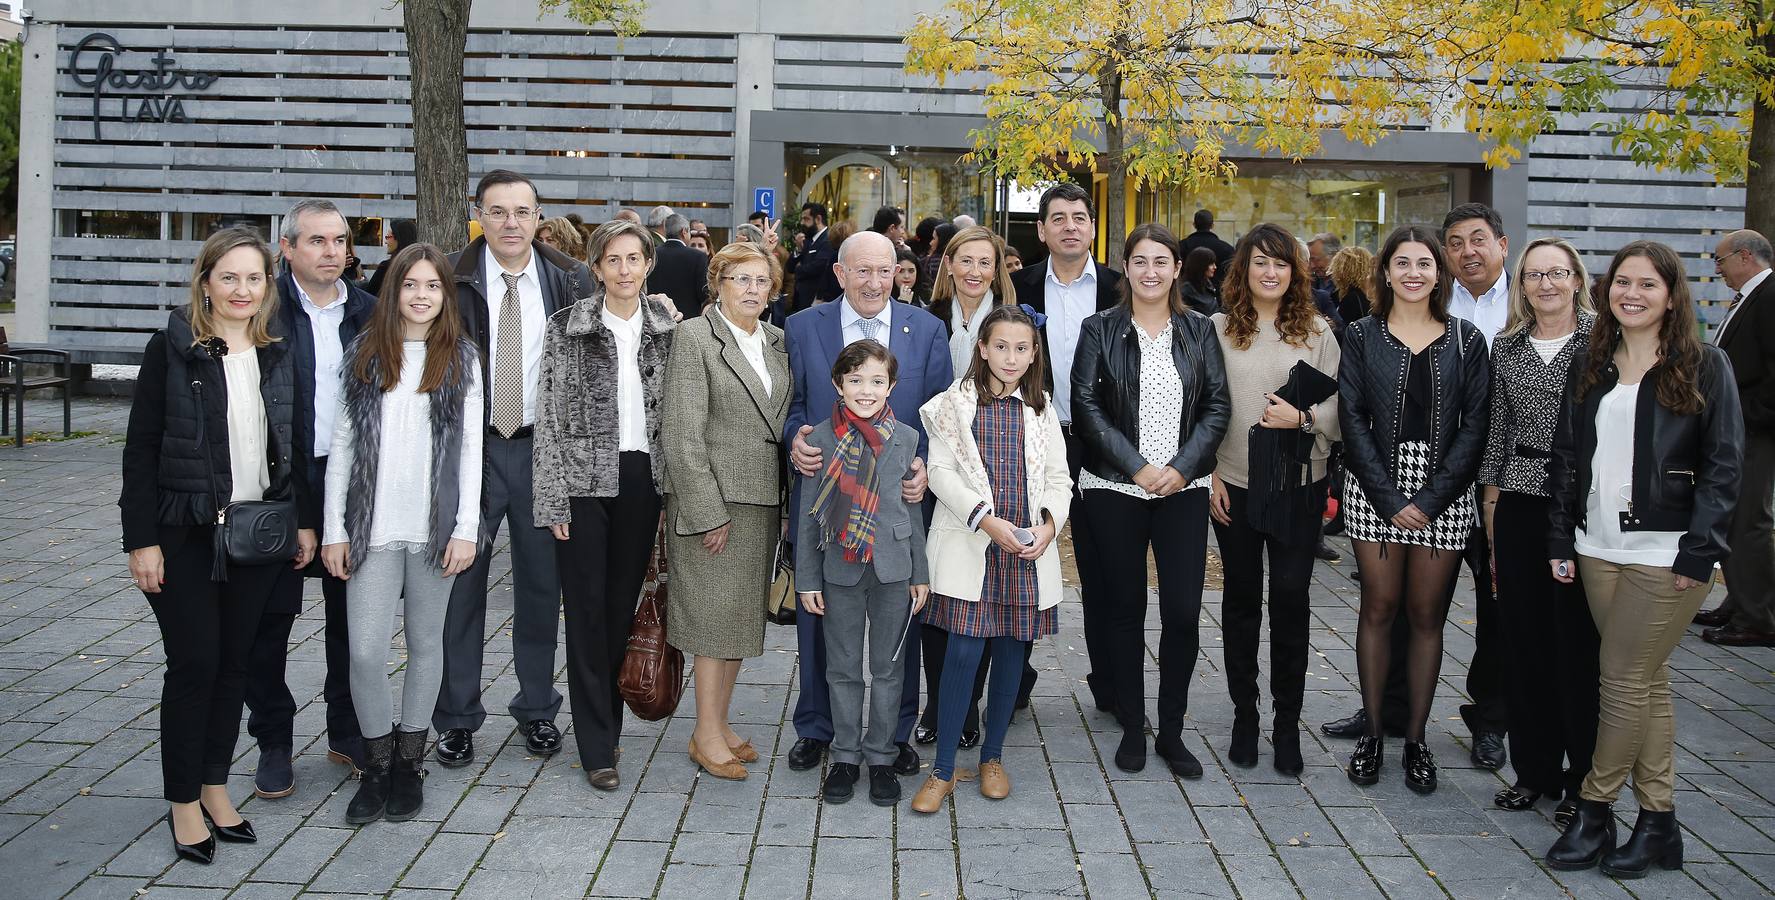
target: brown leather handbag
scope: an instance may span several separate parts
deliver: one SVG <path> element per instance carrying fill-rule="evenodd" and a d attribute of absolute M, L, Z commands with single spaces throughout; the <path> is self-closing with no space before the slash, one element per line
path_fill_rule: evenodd
<path fill-rule="evenodd" d="M 680 702 L 684 683 L 684 658 L 682 652 L 667 642 L 668 577 L 664 529 L 662 523 L 640 601 L 633 619 L 625 653 L 619 675 L 619 688 L 622 699 L 638 719 L 657 721 L 671 716 Z"/>

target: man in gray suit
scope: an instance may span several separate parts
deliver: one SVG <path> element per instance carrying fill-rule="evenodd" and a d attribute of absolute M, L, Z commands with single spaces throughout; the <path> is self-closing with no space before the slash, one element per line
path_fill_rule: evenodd
<path fill-rule="evenodd" d="M 560 749 L 561 733 L 553 721 L 563 700 L 554 686 L 556 639 L 560 607 L 555 541 L 548 529 L 535 527 L 532 514 L 532 435 L 546 319 L 591 290 L 589 267 L 534 240 L 541 216 L 535 184 L 519 173 L 495 169 L 482 178 L 475 192 L 475 211 L 484 234 L 451 258 L 465 331 L 479 346 L 488 428 L 485 444 L 481 550 L 471 568 L 456 578 L 445 623 L 444 678 L 432 719 L 439 736 L 435 754 L 443 766 L 466 766 L 474 757 L 472 735 L 485 720 L 481 680 L 491 548 L 503 518 L 510 529 L 513 582 L 512 653 L 520 690 L 507 707 L 518 722 L 530 752 L 549 756 Z"/>

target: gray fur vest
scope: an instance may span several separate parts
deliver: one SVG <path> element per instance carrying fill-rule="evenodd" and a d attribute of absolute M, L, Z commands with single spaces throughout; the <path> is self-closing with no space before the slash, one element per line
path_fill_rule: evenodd
<path fill-rule="evenodd" d="M 459 466 L 482 464 L 480 460 L 461 461 L 464 406 L 470 374 L 479 361 L 475 344 L 465 339 L 458 343 L 457 356 L 442 386 L 430 393 L 431 407 L 429 434 L 432 490 L 429 500 L 431 528 L 426 557 L 429 564 L 441 569 L 443 556 L 454 529 L 459 499 Z M 379 368 L 373 365 L 368 382 L 355 377 L 348 367 L 356 357 L 357 339 L 344 352 L 341 393 L 355 442 L 344 517 L 349 546 L 349 566 L 356 570 L 369 548 L 382 439 L 382 392 Z M 418 435 L 391 435 L 394 440 L 416 440 Z"/>

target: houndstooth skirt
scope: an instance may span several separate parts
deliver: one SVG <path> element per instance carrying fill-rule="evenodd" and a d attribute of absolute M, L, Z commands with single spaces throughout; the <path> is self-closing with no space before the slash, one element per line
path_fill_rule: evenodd
<path fill-rule="evenodd" d="M 1409 531 L 1399 528 L 1379 514 L 1368 501 L 1354 472 L 1347 471 L 1345 492 L 1342 506 L 1347 534 L 1350 540 L 1422 546 L 1446 550 L 1465 551 L 1476 520 L 1476 506 L 1473 490 L 1465 490 L 1423 531 Z M 1398 445 L 1397 464 L 1397 483 L 1402 493 L 1409 497 L 1420 489 L 1429 476 L 1429 445 L 1422 441 L 1410 441 Z"/>

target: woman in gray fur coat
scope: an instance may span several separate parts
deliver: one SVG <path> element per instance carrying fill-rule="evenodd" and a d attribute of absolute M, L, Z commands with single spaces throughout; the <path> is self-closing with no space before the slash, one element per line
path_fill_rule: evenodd
<path fill-rule="evenodd" d="M 346 814 L 350 824 L 413 819 L 423 804 L 421 763 L 443 670 L 443 629 L 454 579 L 475 561 L 480 535 L 483 404 L 476 349 L 463 333 L 447 256 L 431 244 L 415 244 L 396 254 L 366 328 L 347 350 L 341 372 L 340 406 L 328 468 L 322 560 L 331 575 L 346 581 L 352 700 L 366 744 L 367 766 Z M 398 726 L 394 724 L 387 666 L 396 608 L 403 612 L 407 659 Z"/>
<path fill-rule="evenodd" d="M 595 229 L 588 248 L 588 262 L 602 288 L 550 317 L 545 335 L 535 421 L 533 502 L 535 526 L 550 528 L 557 540 L 557 565 L 562 588 L 569 697 L 583 771 L 592 787 L 609 792 L 620 786 L 616 757 L 623 715 L 618 678 L 662 507 L 661 493 L 665 455 L 661 449 L 661 402 L 666 365 L 674 340 L 674 320 L 662 298 L 642 296 L 643 286 L 655 256 L 649 233 L 638 224 L 616 219 Z"/>

